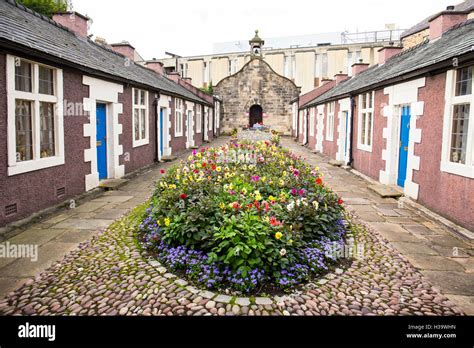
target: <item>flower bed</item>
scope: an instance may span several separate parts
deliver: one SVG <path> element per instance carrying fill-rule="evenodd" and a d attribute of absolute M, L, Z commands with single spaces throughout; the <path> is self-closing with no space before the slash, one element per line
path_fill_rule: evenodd
<path fill-rule="evenodd" d="M 344 242 L 344 236 L 349 229 L 341 199 L 325 186 L 318 170 L 311 168 L 306 162 L 268 141 L 245 142 L 233 140 L 226 146 L 195 151 L 187 160 L 171 168 L 158 184 L 139 229 L 139 238 L 146 248 L 171 270 L 185 274 L 186 278 L 207 288 L 216 290 L 228 288 L 248 293 L 263 288 L 287 289 L 325 272 L 339 261 L 333 251 Z"/>

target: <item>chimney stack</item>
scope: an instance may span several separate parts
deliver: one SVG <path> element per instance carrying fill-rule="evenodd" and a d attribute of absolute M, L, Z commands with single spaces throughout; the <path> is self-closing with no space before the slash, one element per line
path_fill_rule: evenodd
<path fill-rule="evenodd" d="M 454 26 L 463 22 L 467 21 L 467 17 L 468 13 L 465 11 L 455 11 L 455 6 L 448 6 L 446 10 L 441 12 L 434 17 L 429 20 L 429 37 L 430 41 L 440 38 L 445 32 Z"/>
<path fill-rule="evenodd" d="M 56 22 L 69 29 L 73 32 L 78 36 L 84 38 L 88 38 L 88 23 L 90 18 L 79 13 L 74 11 L 70 11 L 66 12 L 58 13 L 53 14 L 52 19 Z"/>
<path fill-rule="evenodd" d="M 359 74 L 368 69 L 369 65 L 368 63 L 363 63 L 362 60 L 359 60 L 359 62 L 355 63 L 351 66 L 352 70 L 352 76 L 355 76 Z"/>
<path fill-rule="evenodd" d="M 177 83 L 179 83 L 180 75 L 180 73 L 178 72 L 171 72 L 169 73 L 168 73 L 167 77 L 173 81 Z"/>
<path fill-rule="evenodd" d="M 146 67 L 162 75 L 166 74 L 164 72 L 164 70 L 163 63 L 153 60 L 154 61 L 146 62 L 145 65 Z"/>
<path fill-rule="evenodd" d="M 403 47 L 393 46 L 385 46 L 378 50 L 379 54 L 378 59 L 378 64 L 381 65 L 385 63 L 388 59 L 402 51 Z"/>
<path fill-rule="evenodd" d="M 323 78 L 321 81 L 321 86 L 322 86 L 334 80 L 327 78 Z"/>
<path fill-rule="evenodd" d="M 123 55 L 133 61 L 135 60 L 135 49 L 130 43 L 126 41 L 121 41 L 123 42 L 112 44 L 110 45 L 114 51 Z"/>
<path fill-rule="evenodd" d="M 188 77 L 186 77 L 182 79 L 183 81 L 189 84 L 192 84 L 192 78 Z"/>
<path fill-rule="evenodd" d="M 338 85 L 342 82 L 348 79 L 348 74 L 344 74 L 341 72 L 340 72 L 334 76 L 336 81 L 336 85 Z"/>

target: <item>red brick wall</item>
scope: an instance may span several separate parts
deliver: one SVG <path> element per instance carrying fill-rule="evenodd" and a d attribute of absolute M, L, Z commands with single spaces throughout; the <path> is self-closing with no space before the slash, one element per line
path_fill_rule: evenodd
<path fill-rule="evenodd" d="M 426 77 L 425 87 L 419 89 L 419 101 L 424 101 L 424 114 L 417 121 L 417 127 L 422 129 L 420 144 L 415 144 L 415 155 L 420 156 L 420 171 L 414 171 L 413 181 L 419 184 L 419 192 L 418 201 L 432 210 L 451 219 L 469 229 L 474 230 L 474 180 L 464 177 L 440 171 L 444 109 L 444 100 L 446 73 Z"/>
<path fill-rule="evenodd" d="M 312 137 L 310 134 L 310 129 L 309 127 L 308 130 L 308 147 L 312 150 L 314 150 L 316 145 L 317 124 L 317 111 L 316 107 L 313 107 L 308 109 L 308 117 L 310 117 L 312 109 L 313 111 L 314 109 L 314 120 L 313 131 L 314 133 Z M 311 123 L 309 121 L 309 126 L 310 128 Z"/>
<path fill-rule="evenodd" d="M 358 130 L 358 121 L 359 99 L 357 95 L 355 98 L 355 103 L 356 105 L 354 113 L 353 130 L 353 168 L 364 174 L 369 176 L 374 179 L 379 180 L 380 170 L 385 169 L 385 162 L 382 158 L 382 149 L 386 149 L 386 141 L 382 138 L 383 130 L 386 127 L 387 121 L 382 115 L 383 105 L 388 103 L 388 96 L 383 94 L 383 89 L 375 91 L 374 108 L 374 122 L 372 144 L 372 152 L 363 151 L 357 148 Z"/>
<path fill-rule="evenodd" d="M 69 115 L 64 115 L 64 135 L 66 164 L 12 176 L 7 175 L 8 160 L 7 155 L 7 107 L 5 54 L 0 54 L 0 180 L 0 226 L 28 216 L 33 213 L 59 203 L 85 191 L 85 175 L 90 173 L 90 163 L 84 163 L 84 148 L 89 146 L 89 138 L 83 138 L 83 125 L 89 122 L 87 116 Z M 88 87 L 82 84 L 82 75 L 67 69 L 63 69 L 64 89 L 64 99 L 73 103 L 82 103 L 84 97 L 89 96 Z M 17 203 L 18 213 L 7 218 L 4 214 L 4 206 Z M 65 196 L 58 198 L 56 194 L 56 190 L 63 187 L 67 190 Z"/>

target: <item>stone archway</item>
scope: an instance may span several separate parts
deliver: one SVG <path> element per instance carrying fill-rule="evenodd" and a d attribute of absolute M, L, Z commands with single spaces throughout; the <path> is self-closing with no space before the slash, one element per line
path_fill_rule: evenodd
<path fill-rule="evenodd" d="M 261 106 L 257 104 L 255 104 L 251 106 L 249 110 L 249 124 L 251 128 L 254 124 L 259 123 L 263 121 L 263 110 Z"/>

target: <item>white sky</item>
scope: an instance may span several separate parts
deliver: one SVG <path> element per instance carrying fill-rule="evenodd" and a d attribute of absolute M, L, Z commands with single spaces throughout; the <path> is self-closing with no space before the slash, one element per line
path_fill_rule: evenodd
<path fill-rule="evenodd" d="M 150 0 L 72 0 L 74 10 L 91 17 L 93 21 L 90 33 L 104 38 L 110 43 L 128 40 L 145 59 L 162 58 L 166 50 L 183 56 L 212 53 L 213 43 L 249 39 L 253 36 L 255 29 L 259 29 L 262 38 L 312 34 L 328 32 L 383 30 L 386 23 L 394 23 L 402 29 L 408 28 L 430 15 L 462 1 L 460 0 L 233 0 L 168 0 L 164 1 Z"/>

